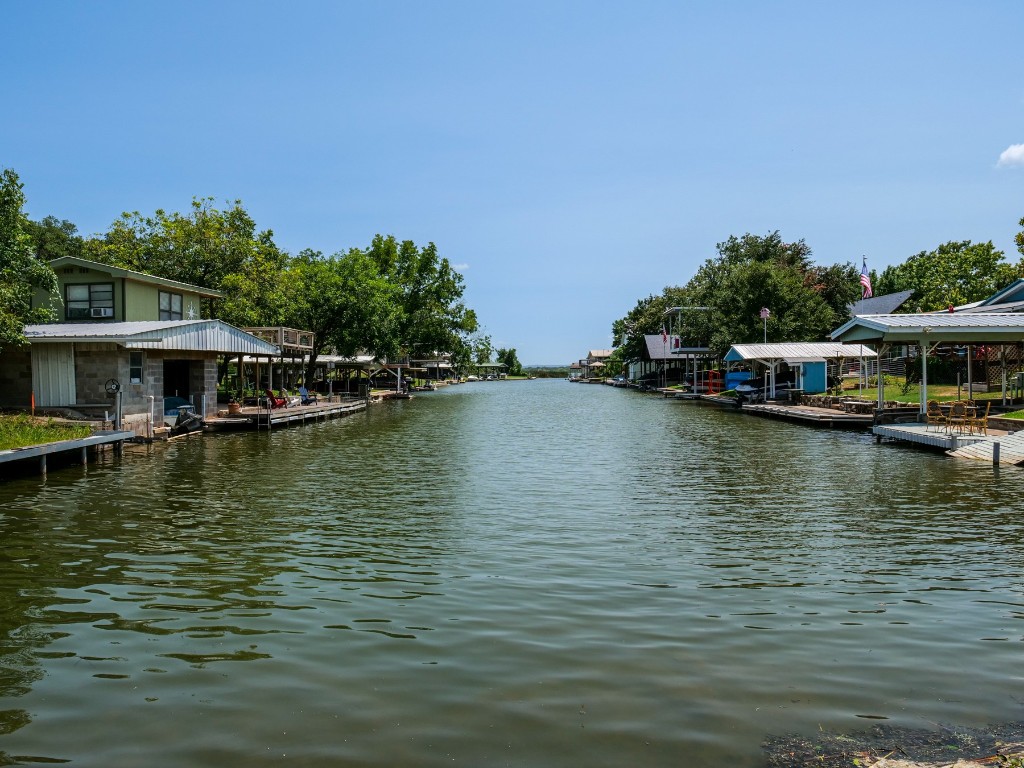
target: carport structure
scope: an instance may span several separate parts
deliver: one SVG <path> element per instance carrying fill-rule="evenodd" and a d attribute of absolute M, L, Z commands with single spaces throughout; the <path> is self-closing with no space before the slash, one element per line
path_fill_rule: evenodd
<path fill-rule="evenodd" d="M 724 358 L 725 363 L 737 362 L 756 363 L 764 366 L 769 376 L 769 390 L 771 398 L 775 397 L 776 375 L 780 366 L 784 363 L 790 366 L 802 368 L 805 363 L 826 363 L 829 359 L 858 358 L 874 358 L 877 354 L 870 348 L 859 344 L 853 345 L 836 342 L 788 342 L 784 343 L 737 344 L 732 346 Z"/>
<path fill-rule="evenodd" d="M 1005 346 L 1024 343 L 1024 315 L 1016 314 L 949 313 L 918 313 L 909 314 L 856 316 L 831 334 L 832 338 L 845 344 L 871 343 L 882 354 L 893 345 L 916 345 L 920 350 L 922 358 L 922 383 L 920 393 L 920 413 L 925 414 L 927 401 L 927 357 L 943 344 L 968 346 L 968 388 L 972 385 L 970 364 L 972 345 L 999 346 L 1002 369 L 1002 391 L 1004 402 L 1006 397 Z M 879 409 L 883 402 L 883 388 L 879 387 Z"/>

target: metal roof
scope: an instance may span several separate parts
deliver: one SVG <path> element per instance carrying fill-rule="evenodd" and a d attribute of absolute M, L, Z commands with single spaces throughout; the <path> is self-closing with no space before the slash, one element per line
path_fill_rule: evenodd
<path fill-rule="evenodd" d="M 726 362 L 748 361 L 783 360 L 787 362 L 820 362 L 831 358 L 875 357 L 876 353 L 871 348 L 860 345 L 853 345 L 836 342 L 798 342 L 794 343 L 734 344 L 724 358 Z"/>
<path fill-rule="evenodd" d="M 220 320 L 185 320 L 181 321 L 151 321 L 96 323 L 60 323 L 25 326 L 25 335 L 28 343 L 55 343 L 88 342 L 113 343 L 131 349 L 147 349 L 214 352 L 228 354 L 280 355 L 279 348 Z"/>
<path fill-rule="evenodd" d="M 863 299 L 854 302 L 850 307 L 850 315 L 885 314 L 892 313 L 906 302 L 913 294 L 912 289 Z"/>
<path fill-rule="evenodd" d="M 706 347 L 683 347 L 681 339 L 678 335 L 668 335 L 667 340 L 660 334 L 644 334 L 646 354 L 642 360 L 659 361 L 689 359 L 696 357 L 705 357 L 711 354 Z"/>
<path fill-rule="evenodd" d="M 225 295 L 219 291 L 149 274 L 139 272 L 103 263 L 72 256 L 64 256 L 48 261 L 49 266 L 54 269 L 66 266 L 76 266 L 106 272 L 116 277 L 173 288 L 198 294 L 205 297 L 216 298 L 221 298 Z"/>
<path fill-rule="evenodd" d="M 928 343 L 983 341 L 993 343 L 1013 343 L 1024 341 L 1024 315 L 1008 313 L 947 313 L 929 313 L 856 316 L 831 334 L 832 338 L 846 343 L 862 341 L 901 342 L 930 342 Z"/>

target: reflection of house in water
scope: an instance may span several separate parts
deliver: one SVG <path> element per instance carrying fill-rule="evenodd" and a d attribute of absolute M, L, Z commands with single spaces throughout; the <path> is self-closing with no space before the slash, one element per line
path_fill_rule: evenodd
<path fill-rule="evenodd" d="M 50 305 L 58 315 L 59 322 L 25 327 L 26 347 L 6 346 L 0 354 L 0 407 L 59 409 L 98 419 L 114 411 L 113 389 L 119 388 L 125 428 L 145 433 L 151 420 L 159 425 L 163 420 L 164 397 L 179 397 L 191 401 L 201 416 L 216 409 L 218 356 L 222 355 L 278 355 L 278 347 L 219 320 L 201 318 L 202 301 L 220 297 L 219 292 L 70 256 L 51 261 L 58 278 L 58 297 L 39 292 L 34 299 L 35 306 Z"/>

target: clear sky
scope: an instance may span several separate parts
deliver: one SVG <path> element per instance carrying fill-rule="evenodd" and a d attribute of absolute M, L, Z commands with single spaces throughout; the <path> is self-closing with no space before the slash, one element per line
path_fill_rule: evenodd
<path fill-rule="evenodd" d="M 0 89 L 0 166 L 15 169 L 24 181 L 29 216 L 69 218 L 84 235 L 104 232 L 122 211 L 186 210 L 194 196 L 239 200 L 289 253 L 309 247 L 329 253 L 367 244 L 376 232 L 436 245 L 466 277 L 466 297 L 497 346 L 515 346 L 524 364 L 564 364 L 610 344 L 610 324 L 647 295 L 686 282 L 727 236 L 780 231 L 785 240 L 806 239 L 818 263 L 857 262 L 879 269 L 950 240 L 992 241 L 1016 262 L 1013 238 L 1024 210 L 1024 2 L 727 2 L 561 2 L 554 0 L 239 2 L 9 2 L 2 3 L 4 63 Z"/>

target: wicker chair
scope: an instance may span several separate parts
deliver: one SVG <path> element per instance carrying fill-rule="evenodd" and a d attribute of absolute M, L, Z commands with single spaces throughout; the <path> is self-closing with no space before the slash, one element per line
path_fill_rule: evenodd
<path fill-rule="evenodd" d="M 984 411 L 981 415 L 977 415 L 968 419 L 970 431 L 973 433 L 977 429 L 979 433 L 987 435 L 987 422 L 991 406 L 991 401 L 987 401 Z"/>
<path fill-rule="evenodd" d="M 926 429 L 929 429 L 933 424 L 937 427 L 946 427 L 946 414 L 944 414 L 936 400 L 929 400 L 927 404 L 926 417 Z"/>
<path fill-rule="evenodd" d="M 966 403 L 962 401 L 954 401 L 951 405 L 946 421 L 947 430 L 951 431 L 955 428 L 958 432 L 962 432 L 966 428 L 970 430 L 971 426 Z"/>

